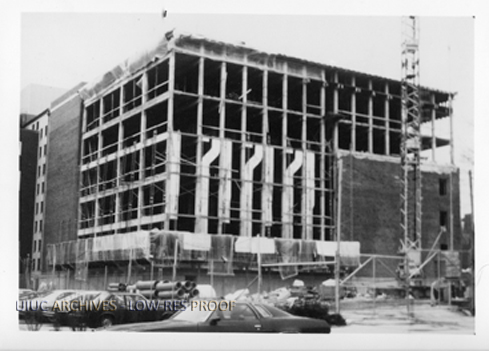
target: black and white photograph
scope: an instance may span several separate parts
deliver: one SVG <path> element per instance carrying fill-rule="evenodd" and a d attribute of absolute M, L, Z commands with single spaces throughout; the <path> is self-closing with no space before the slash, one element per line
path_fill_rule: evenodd
<path fill-rule="evenodd" d="M 480 14 L 481 2 L 448 2 L 447 8 L 404 3 L 346 1 L 338 10 L 329 2 L 249 2 L 239 2 L 103 1 L 97 2 L 23 1 L 13 6 L 15 39 L 3 31 L 1 45 L 20 51 L 1 65 L 15 83 L 10 88 L 2 81 L 2 95 L 9 108 L 3 130 L 10 147 L 1 153 L 9 162 L 2 179 L 6 192 L 3 206 L 8 240 L 5 250 L 5 300 L 7 348 L 24 348 L 169 349 L 345 349 L 484 349 L 487 314 L 487 241 L 484 237 L 484 137 L 478 136 L 488 125 L 479 106 L 488 72 L 480 71 L 479 49 L 487 50 L 487 14 Z M 53 340 L 51 345 L 34 340 Z"/>

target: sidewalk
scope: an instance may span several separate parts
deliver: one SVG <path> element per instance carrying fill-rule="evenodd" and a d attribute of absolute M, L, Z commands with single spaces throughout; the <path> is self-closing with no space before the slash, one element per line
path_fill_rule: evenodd
<path fill-rule="evenodd" d="M 426 301 L 415 301 L 413 308 L 413 316 L 409 318 L 406 305 L 403 300 L 377 301 L 374 305 L 372 300 L 368 301 L 359 300 L 358 303 L 351 301 L 344 305 L 340 313 L 347 322 L 347 326 L 341 327 L 334 327 L 331 333 L 423 333 L 446 334 L 458 334 L 473 335 L 475 332 L 475 322 L 473 316 L 469 316 L 460 311 L 454 306 L 446 306 L 444 305 L 432 306 Z"/>

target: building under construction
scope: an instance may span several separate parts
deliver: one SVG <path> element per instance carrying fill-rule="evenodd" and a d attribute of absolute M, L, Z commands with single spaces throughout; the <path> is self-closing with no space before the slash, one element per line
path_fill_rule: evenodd
<path fill-rule="evenodd" d="M 212 281 L 220 293 L 247 286 L 256 274 L 257 256 L 263 260 L 264 290 L 284 285 L 280 279 L 299 275 L 307 284 L 322 281 L 332 274 L 331 266 L 322 263 L 337 252 L 333 244 L 340 235 L 342 265 L 354 270 L 370 254 L 398 256 L 403 238 L 401 211 L 402 174 L 401 165 L 402 120 L 401 81 L 389 79 L 277 54 L 272 54 L 196 36 L 169 32 L 156 47 L 115 67 L 98 80 L 70 92 L 52 104 L 50 109 L 43 267 L 46 277 L 73 278 L 93 288 L 100 288 L 109 282 L 155 278 L 169 279 L 173 276 L 204 282 Z M 452 93 L 420 87 L 421 124 L 431 125 L 431 134 L 418 136 L 422 151 L 431 152 L 430 162 L 422 162 L 420 172 L 408 171 L 411 176 L 421 177 L 422 198 L 410 197 L 409 208 L 418 207 L 421 230 L 417 232 L 409 226 L 410 235 L 421 243 L 418 265 L 434 250 L 453 252 L 461 248 L 461 232 L 459 198 L 459 174 L 455 164 L 435 164 L 438 147 L 453 147 L 452 141 L 436 136 L 436 120 L 452 117 Z M 400 261 L 390 260 L 375 272 L 380 277 L 391 276 Z M 437 266 L 434 260 L 424 267 L 423 274 L 436 280 Z M 365 267 L 363 275 L 370 276 L 370 267 Z"/>

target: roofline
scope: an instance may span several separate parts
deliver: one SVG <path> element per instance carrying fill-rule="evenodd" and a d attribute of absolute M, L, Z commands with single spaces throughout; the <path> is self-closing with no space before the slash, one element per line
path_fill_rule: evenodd
<path fill-rule="evenodd" d="M 50 114 L 50 108 L 47 108 L 38 114 L 32 119 L 22 125 L 21 124 L 21 128 L 25 128 L 28 125 L 35 122 L 41 118 L 44 114 Z"/>

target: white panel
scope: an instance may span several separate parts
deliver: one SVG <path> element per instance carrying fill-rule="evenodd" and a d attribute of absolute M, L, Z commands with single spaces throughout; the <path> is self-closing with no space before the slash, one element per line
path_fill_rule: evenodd
<path fill-rule="evenodd" d="M 180 184 L 180 163 L 181 141 L 181 135 L 178 133 L 170 133 L 168 141 L 168 158 L 166 170 L 167 175 L 166 190 L 166 211 L 170 219 L 177 219 L 178 215 L 178 203 Z"/>
<path fill-rule="evenodd" d="M 264 181 L 262 195 L 262 201 L 263 221 L 265 226 L 271 226 L 273 218 L 272 208 L 273 190 L 274 168 L 274 148 L 267 146 L 265 147 L 264 164 Z"/>
<path fill-rule="evenodd" d="M 305 240 L 312 240 L 313 211 L 315 204 L 315 190 L 314 188 L 315 184 L 314 180 L 315 170 L 315 154 L 310 151 L 305 151 L 305 159 L 306 163 L 305 168 L 305 188 L 303 193 L 304 195 L 302 204 L 302 208 L 305 220 Z"/>
<path fill-rule="evenodd" d="M 195 217 L 196 215 L 195 230 L 196 233 L 208 233 L 208 220 L 207 218 L 208 214 L 209 186 L 210 164 L 219 156 L 221 144 L 219 139 L 211 139 L 211 149 L 203 156 L 200 169 L 197 176 L 198 178 L 196 186 Z"/>
<path fill-rule="evenodd" d="M 241 197 L 240 206 L 241 210 L 240 217 L 241 221 L 240 226 L 240 236 L 252 236 L 252 206 L 253 184 L 252 182 L 253 178 L 253 172 L 257 165 L 262 161 L 263 157 L 263 145 L 254 145 L 254 149 L 255 151 L 253 155 L 245 165 L 244 169 L 242 170 L 242 174 Z"/>
<path fill-rule="evenodd" d="M 303 161 L 303 152 L 300 150 L 295 150 L 294 159 L 286 170 L 283 177 L 282 211 L 282 226 L 283 238 L 293 238 L 293 208 L 294 204 L 293 183 L 293 177 L 295 173 L 299 170 L 302 165 Z"/>
<path fill-rule="evenodd" d="M 232 145 L 233 145 L 231 140 L 223 140 L 221 146 L 220 166 L 219 173 L 220 183 L 219 187 L 218 216 L 222 219 L 224 223 L 230 223 L 230 215 L 231 193 L 232 185 L 231 181 L 232 177 Z"/>

